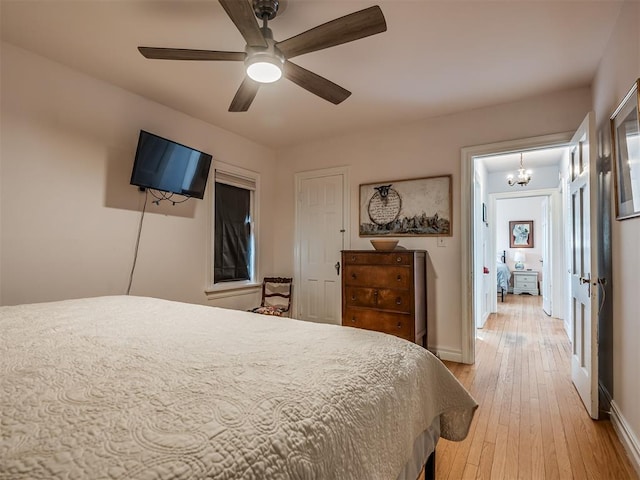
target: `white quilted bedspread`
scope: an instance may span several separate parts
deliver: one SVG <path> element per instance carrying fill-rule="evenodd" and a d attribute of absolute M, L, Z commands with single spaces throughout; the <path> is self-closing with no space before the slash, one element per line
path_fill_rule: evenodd
<path fill-rule="evenodd" d="M 465 438 L 476 404 L 438 359 L 415 344 L 374 332 L 141 297 L 104 297 L 0 308 L 0 479 L 229 479 L 377 479 L 394 480 L 411 454 L 414 439 L 441 414 L 441 436 L 454 440 Z"/>

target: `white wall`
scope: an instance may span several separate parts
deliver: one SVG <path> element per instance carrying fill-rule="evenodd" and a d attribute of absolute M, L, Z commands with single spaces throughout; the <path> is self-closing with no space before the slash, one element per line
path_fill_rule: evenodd
<path fill-rule="evenodd" d="M 1 212 L 2 222 L 0 267 L 2 304 L 13 304 L 122 293 L 126 291 L 144 195 L 129 183 L 139 129 L 145 129 L 213 154 L 214 158 L 260 172 L 263 182 L 261 207 L 267 213 L 274 205 L 275 152 L 245 139 L 10 45 L 2 44 L 1 120 L 2 142 Z M 132 293 L 196 303 L 208 303 L 204 293 L 207 269 L 207 236 L 210 215 L 209 202 L 192 199 L 183 205 L 174 207 L 150 205 L 144 223 Z M 267 253 L 261 257 L 261 271 L 271 271 L 273 239 L 268 222 L 264 222 L 260 236 L 261 248 Z M 224 306 L 252 306 L 256 300 L 254 293 L 247 298 L 227 298 L 213 303 Z"/>
<path fill-rule="evenodd" d="M 436 238 L 414 237 L 403 238 L 400 243 L 407 248 L 425 249 L 429 251 L 428 322 L 430 346 L 450 358 L 461 358 L 461 307 L 460 170 L 460 151 L 462 147 L 575 130 L 591 106 L 590 89 L 577 89 L 533 98 L 518 102 L 382 129 L 373 130 L 296 146 L 279 151 L 278 176 L 278 211 L 282 213 L 281 231 L 276 232 L 275 262 L 290 273 L 294 271 L 293 244 L 294 202 L 294 173 L 303 171 L 347 165 L 351 166 L 351 238 L 347 240 L 351 248 L 370 248 L 368 240 L 357 236 L 358 185 L 364 183 L 446 174 L 453 174 L 453 237 L 447 239 L 447 247 L 436 247 Z"/>
<path fill-rule="evenodd" d="M 637 370 L 640 363 L 640 323 L 638 295 L 640 291 L 640 249 L 637 242 L 640 237 L 640 217 L 623 221 L 613 221 L 611 244 L 612 253 L 613 329 L 613 396 L 614 404 L 628 430 L 628 434 L 635 442 L 636 466 L 640 469 L 640 435 L 640 375 Z M 628 0 L 624 4 L 615 28 L 598 69 L 593 85 L 593 102 L 598 130 L 608 132 L 609 117 L 632 85 L 640 75 L 640 2 Z M 605 133 L 601 147 L 604 155 L 610 155 L 609 135 Z"/>

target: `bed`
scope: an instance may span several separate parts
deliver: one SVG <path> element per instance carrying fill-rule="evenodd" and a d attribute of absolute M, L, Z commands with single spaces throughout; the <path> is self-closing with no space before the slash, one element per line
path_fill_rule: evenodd
<path fill-rule="evenodd" d="M 497 260 L 496 264 L 497 282 L 497 291 L 501 298 L 501 301 L 504 302 L 505 293 L 508 293 L 509 284 L 512 276 L 511 272 L 509 268 L 506 263 L 506 251 L 503 251 L 501 256 Z"/>
<path fill-rule="evenodd" d="M 0 307 L 0 426 L 0 479 L 200 479 L 415 479 L 434 449 L 439 436 L 457 441 L 465 438 L 477 404 L 441 362 L 422 347 L 392 336 L 364 330 L 143 297 L 117 296 Z"/>

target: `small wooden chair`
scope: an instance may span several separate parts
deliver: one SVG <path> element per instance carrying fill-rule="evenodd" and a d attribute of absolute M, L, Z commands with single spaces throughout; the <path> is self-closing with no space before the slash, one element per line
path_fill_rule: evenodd
<path fill-rule="evenodd" d="M 292 292 L 292 278 L 288 277 L 264 277 L 262 285 L 262 292 L 261 305 L 251 310 L 252 312 L 261 314 L 279 316 L 290 316 Z"/>

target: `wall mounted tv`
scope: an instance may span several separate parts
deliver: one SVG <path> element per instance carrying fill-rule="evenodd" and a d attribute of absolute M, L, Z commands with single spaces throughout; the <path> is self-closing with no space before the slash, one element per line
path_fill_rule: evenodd
<path fill-rule="evenodd" d="M 148 188 L 202 199 L 206 187 L 212 156 L 208 154 L 180 144 L 145 131 L 141 129 L 130 183 L 143 188 Z"/>

